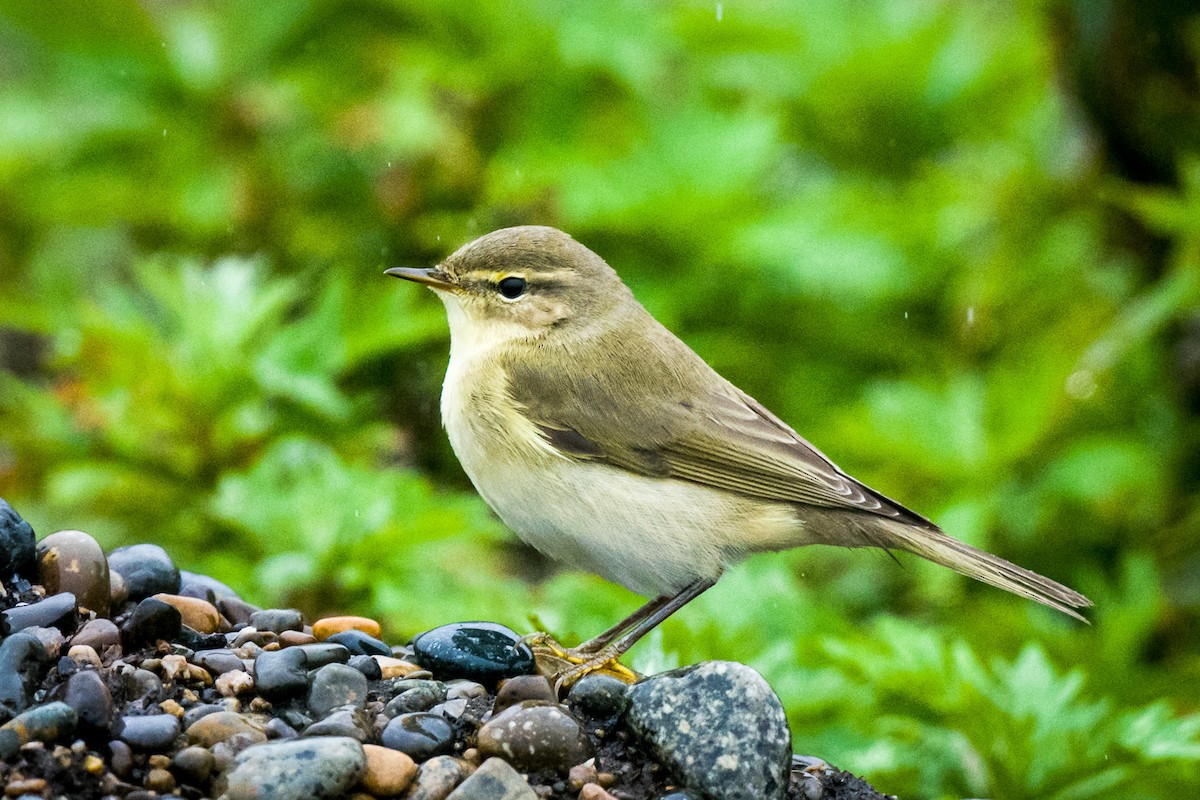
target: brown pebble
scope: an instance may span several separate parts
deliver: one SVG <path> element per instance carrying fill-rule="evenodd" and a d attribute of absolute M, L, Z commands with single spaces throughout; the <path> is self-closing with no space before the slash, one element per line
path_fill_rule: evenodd
<path fill-rule="evenodd" d="M 467 763 L 477 767 L 482 763 L 482 757 L 477 748 L 471 747 L 464 750 L 461 757 Z"/>
<path fill-rule="evenodd" d="M 250 691 L 255 687 L 254 679 L 246 672 L 242 670 L 233 670 L 220 675 L 215 682 L 215 687 L 220 694 L 227 697 L 233 697 Z"/>
<path fill-rule="evenodd" d="M 173 699 L 168 699 L 159 703 L 159 707 L 166 713 L 181 719 L 184 716 L 185 710 L 178 702 Z"/>
<path fill-rule="evenodd" d="M 103 653 L 105 649 L 120 642 L 120 631 L 114 623 L 106 619 L 94 619 L 83 625 L 71 638 L 72 645 L 84 645 L 92 647 L 98 653 Z"/>
<path fill-rule="evenodd" d="M 47 788 L 47 783 L 45 779 L 41 778 L 29 778 L 27 779 L 15 779 L 8 782 L 5 787 L 5 794 L 9 797 L 16 797 L 26 794 L 42 794 Z"/>
<path fill-rule="evenodd" d="M 359 630 L 377 639 L 381 634 L 381 625 L 376 621 L 368 618 L 356 616 L 338 616 L 320 619 L 313 623 L 313 636 L 319 641 L 323 641 L 332 635 L 349 630 Z"/>
<path fill-rule="evenodd" d="M 98 756 L 94 754 L 88 754 L 84 760 L 84 769 L 88 774 L 95 775 L 99 775 L 103 773 L 105 769 L 104 761 Z"/>
<path fill-rule="evenodd" d="M 71 660 L 82 664 L 86 663 L 95 667 L 100 668 L 102 665 L 101 659 L 93 647 L 86 645 L 74 645 L 68 650 L 67 657 Z"/>
<path fill-rule="evenodd" d="M 186 731 L 189 744 L 211 747 L 236 735 L 244 734 L 255 742 L 264 742 L 267 738 L 266 734 L 249 719 L 237 713 L 229 711 L 223 711 L 206 715 L 190 725 Z"/>
<path fill-rule="evenodd" d="M 602 787 L 595 783 L 587 783 L 579 790 L 578 800 L 617 800 L 617 798 Z"/>
<path fill-rule="evenodd" d="M 522 675 L 505 680 L 501 684 L 493 704 L 493 713 L 497 714 L 505 709 L 523 701 L 532 700 L 542 701 L 549 704 L 557 704 L 557 696 L 548 679 L 540 675 Z"/>
<path fill-rule="evenodd" d="M 597 771 L 595 767 L 595 758 L 591 758 L 584 762 L 571 767 L 568 773 L 568 780 L 571 789 L 575 791 L 582 789 L 585 784 L 598 782 L 598 778 Z"/>
<path fill-rule="evenodd" d="M 171 792 L 176 788 L 176 783 L 172 774 L 167 770 L 160 767 L 150 769 L 144 782 L 146 788 L 161 794 L 166 794 Z"/>
<path fill-rule="evenodd" d="M 317 641 L 315 637 L 308 633 L 297 631 L 285 631 L 279 634 L 279 644 L 283 647 L 289 647 L 314 643 Z"/>
<path fill-rule="evenodd" d="M 75 530 L 67 530 L 50 534 L 37 543 L 38 582 L 45 588 L 48 595 L 71 591 L 76 597 L 79 604 L 93 611 L 100 617 L 108 617 L 110 609 L 110 577 L 107 560 L 98 542 L 87 533 Z"/>
<path fill-rule="evenodd" d="M 371 657 L 380 665 L 382 675 L 382 679 L 386 679 L 407 677 L 417 672 L 422 671 L 420 667 L 403 660 L 385 656 L 376 655 Z"/>
<path fill-rule="evenodd" d="M 417 773 L 417 767 L 412 758 L 402 752 L 378 745 L 366 744 L 362 746 L 367 759 L 367 769 L 361 781 L 361 786 L 373 795 L 387 797 L 400 794 L 411 784 Z"/>
<path fill-rule="evenodd" d="M 173 606 L 179 611 L 184 624 L 202 633 L 209 634 L 218 632 L 221 622 L 221 614 L 213 604 L 201 599 L 179 595 L 161 593 L 154 595 L 154 598 Z"/>

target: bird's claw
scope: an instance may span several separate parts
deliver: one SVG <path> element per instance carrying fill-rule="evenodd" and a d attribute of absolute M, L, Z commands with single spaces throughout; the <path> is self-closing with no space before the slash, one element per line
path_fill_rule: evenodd
<path fill-rule="evenodd" d="M 560 696 L 585 675 L 601 671 L 614 676 L 626 683 L 633 683 L 641 678 L 638 674 L 618 662 L 619 654 L 604 647 L 594 649 L 583 646 L 576 648 L 566 648 L 545 632 L 538 632 L 522 637 L 521 641 L 533 650 L 538 671 L 553 683 L 556 693 Z"/>

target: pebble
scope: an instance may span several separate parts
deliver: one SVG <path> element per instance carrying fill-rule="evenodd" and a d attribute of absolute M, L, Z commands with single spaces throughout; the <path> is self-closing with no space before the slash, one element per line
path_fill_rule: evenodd
<path fill-rule="evenodd" d="M 255 661 L 255 680 L 261 694 L 269 699 L 284 698 L 305 693 L 308 688 L 308 671 L 332 663 L 345 663 L 349 658 L 349 653 L 342 645 L 320 643 L 311 645 L 304 645 L 263 653 Z"/>
<path fill-rule="evenodd" d="M 218 675 L 237 670 L 245 670 L 246 664 L 233 650 L 225 648 L 198 651 L 193 654 L 191 662 L 203 668 L 213 675 Z"/>
<path fill-rule="evenodd" d="M 288 631 L 294 631 L 299 632 L 303 630 L 304 624 L 302 613 L 295 609 L 264 609 L 253 611 L 249 616 L 249 625 L 259 631 L 266 631 L 278 634 Z"/>
<path fill-rule="evenodd" d="M 185 782 L 200 785 L 206 784 L 211 776 L 214 765 L 214 759 L 209 750 L 203 747 L 193 745 L 183 748 L 173 755 L 171 759 L 171 767 Z"/>
<path fill-rule="evenodd" d="M 216 632 L 221 626 L 222 618 L 216 607 L 205 600 L 181 595 L 158 593 L 152 597 L 173 606 L 180 612 L 182 623 L 200 633 L 209 634 Z"/>
<path fill-rule="evenodd" d="M 323 640 L 345 646 L 352 655 L 377 655 L 391 657 L 391 648 L 382 641 L 360 630 L 353 629 L 340 632 L 328 636 Z"/>
<path fill-rule="evenodd" d="M 628 685 L 619 679 L 610 675 L 589 672 L 571 687 L 567 700 L 568 707 L 586 716 L 601 718 L 610 718 L 618 716 L 625 710 L 628 697 Z"/>
<path fill-rule="evenodd" d="M 97 671 L 84 670 L 74 673 L 67 681 L 61 699 L 75 710 L 80 727 L 94 731 L 107 731 L 112 721 L 113 713 L 113 704 L 110 691 Z"/>
<path fill-rule="evenodd" d="M 0 760 L 8 760 L 24 745 L 32 741 L 51 742 L 69 735 L 74 732 L 77 722 L 76 711 L 63 702 L 51 702 L 51 703 L 27 710 L 0 726 Z"/>
<path fill-rule="evenodd" d="M 110 571 L 109 574 L 110 592 L 109 596 L 110 600 L 110 607 L 113 609 L 121 609 L 129 598 L 129 588 L 124 578 L 118 573 Z"/>
<path fill-rule="evenodd" d="M 60 592 L 33 603 L 13 607 L 0 612 L 0 637 L 29 628 L 38 627 L 54 627 L 68 633 L 76 630 L 78 611 L 75 595 L 70 592 Z"/>
<path fill-rule="evenodd" d="M 127 696 L 132 699 L 155 703 L 162 699 L 163 685 L 158 676 L 148 670 L 126 666 L 121 673 L 122 682 Z"/>
<path fill-rule="evenodd" d="M 400 714 L 390 721 L 384 729 L 379 739 L 384 746 L 407 754 L 419 763 L 435 756 L 449 753 L 453 750 L 454 740 L 454 731 L 452 725 L 440 715 L 422 712 Z"/>
<path fill-rule="evenodd" d="M 0 719 L 7 719 L 26 710 L 32 702 L 34 692 L 50 667 L 49 655 L 38 638 L 26 632 L 19 632 L 0 640 Z"/>
<path fill-rule="evenodd" d="M 135 544 L 115 549 L 108 556 L 108 565 L 110 570 L 119 573 L 125 581 L 130 599 L 141 600 L 160 593 L 177 594 L 181 584 L 180 571 L 163 548 L 154 544 Z"/>
<path fill-rule="evenodd" d="M 371 656 L 380 667 L 382 679 L 404 678 L 424 671 L 420 667 L 405 660 L 384 656 Z"/>
<path fill-rule="evenodd" d="M 262 727 L 241 714 L 230 711 L 218 711 L 206 715 L 188 725 L 186 729 L 186 736 L 189 744 L 209 748 L 236 735 L 244 734 L 254 742 L 265 742 L 268 737 Z"/>
<path fill-rule="evenodd" d="M 347 665 L 335 663 L 321 667 L 313 673 L 307 699 L 308 708 L 316 717 L 323 717 L 335 708 L 348 705 L 361 709 L 365 707 L 367 697 L 368 683 L 366 676 L 356 669 Z"/>
<path fill-rule="evenodd" d="M 160 600 L 149 597 L 140 601 L 121 628 L 122 641 L 128 649 L 138 649 L 144 646 L 153 644 L 159 640 L 171 641 L 178 636 L 181 630 L 182 621 L 180 612 L 173 606 Z"/>
<path fill-rule="evenodd" d="M 214 685 L 219 694 L 226 697 L 233 697 L 253 691 L 255 686 L 254 679 L 246 672 L 242 670 L 233 670 L 222 674 L 215 680 Z"/>
<path fill-rule="evenodd" d="M 244 750 L 236 756 L 236 765 L 224 776 L 219 789 L 231 800 L 318 800 L 341 797 L 361 780 L 367 769 L 366 757 L 361 744 L 354 739 L 343 737 L 324 737 L 258 744 Z"/>
<path fill-rule="evenodd" d="M 606 790 L 601 786 L 595 783 L 587 783 L 579 790 L 578 800 L 617 800 L 617 798 Z M 679 797 L 675 797 L 674 800 L 693 800 L 692 796 L 688 795 Z M 669 795 L 660 796 L 659 800 L 672 797 L 678 793 L 673 792 Z"/>
<path fill-rule="evenodd" d="M 403 690 L 385 705 L 384 712 L 388 717 L 395 717 L 402 713 L 426 711 L 444 700 L 447 692 L 445 685 L 441 682 L 428 680 L 414 680 L 409 688 Z"/>
<path fill-rule="evenodd" d="M 167 794 L 173 791 L 176 787 L 176 783 L 173 775 L 166 769 L 156 767 L 149 770 L 144 781 L 146 788 L 152 792 L 160 794 Z"/>
<path fill-rule="evenodd" d="M 672 789 L 658 796 L 657 800 L 705 800 L 698 795 L 686 789 Z"/>
<path fill-rule="evenodd" d="M 476 746 L 483 757 L 503 757 L 519 769 L 526 771 L 551 770 L 565 775 L 571 767 L 592 757 L 592 747 L 578 721 L 558 705 L 537 705 L 538 701 L 524 701 L 494 717 L 479 729 Z"/>
<path fill-rule="evenodd" d="M 120 643 L 120 631 L 114 623 L 107 619 L 97 618 L 86 623 L 71 637 L 72 644 L 91 646 L 97 653 L 102 654 L 109 647 Z"/>
<path fill-rule="evenodd" d="M 98 668 L 102 667 L 102 661 L 94 648 L 90 646 L 77 644 L 72 646 L 68 651 L 67 657 L 80 665 L 85 664 Z"/>
<path fill-rule="evenodd" d="M 306 737 L 321 736 L 340 736 L 353 738 L 363 743 L 371 738 L 372 728 L 369 718 L 362 710 L 349 706 L 336 709 L 329 713 L 323 718 L 311 724 L 301 734 Z"/>
<path fill-rule="evenodd" d="M 468 700 L 465 698 L 458 698 L 453 700 L 448 700 L 442 703 L 436 705 L 429 709 L 429 713 L 436 714 L 451 720 L 457 720 L 465 713 L 468 705 Z"/>
<path fill-rule="evenodd" d="M 538 800 L 538 796 L 532 789 L 524 777 L 508 763 L 498 758 L 489 758 L 448 795 L 447 800 Z"/>
<path fill-rule="evenodd" d="M 369 655 L 352 655 L 347 663 L 351 667 L 357 670 L 365 676 L 368 681 L 382 680 L 382 669 L 377 661 Z"/>
<path fill-rule="evenodd" d="M 127 744 L 135 751 L 148 751 L 159 752 L 169 749 L 180 732 L 180 721 L 171 714 L 155 714 L 140 716 L 124 716 L 119 718 L 114 725 L 114 732 L 119 739 Z"/>
<path fill-rule="evenodd" d="M 50 659 L 58 658 L 66 639 L 59 629 L 52 627 L 42 627 L 34 626 L 23 629 L 23 631 L 35 637 L 44 647 Z"/>
<path fill-rule="evenodd" d="M 282 647 L 290 647 L 300 645 L 312 644 L 318 640 L 310 634 L 299 630 L 290 630 L 281 632 L 278 636 L 278 641 Z"/>
<path fill-rule="evenodd" d="M 362 787 L 371 794 L 382 797 L 389 797 L 401 794 L 413 781 L 417 773 L 417 766 L 411 757 L 404 753 L 380 745 L 366 744 L 363 748 L 366 759 L 366 771 L 362 779 Z"/>
<path fill-rule="evenodd" d="M 336 616 L 320 619 L 313 623 L 312 634 L 320 641 L 326 640 L 332 635 L 346 631 L 355 630 L 361 631 L 371 637 L 378 638 L 381 634 L 381 626 L 376 620 L 358 616 Z M 386 651 L 383 655 L 389 655 Z"/>
<path fill-rule="evenodd" d="M 631 687 L 626 718 L 634 733 L 651 745 L 682 785 L 706 796 L 743 800 L 764 800 L 782 797 L 787 787 L 791 760 L 790 734 L 782 705 L 767 683 L 751 668 L 734 662 L 712 661 L 650 677 Z"/>
<path fill-rule="evenodd" d="M 37 562 L 38 580 L 49 595 L 65 592 L 73 593 L 80 605 L 89 609 L 101 617 L 107 617 L 110 610 L 110 580 L 108 563 L 99 544 L 87 533 L 75 530 L 54 532 L 40 541 L 37 546 Z"/>
<path fill-rule="evenodd" d="M 530 700 L 536 700 L 551 704 L 557 703 L 557 697 L 548 679 L 540 675 L 525 675 L 511 678 L 504 681 L 498 689 L 493 705 L 493 713 L 497 714 L 506 709 L 523 701 Z"/>
<path fill-rule="evenodd" d="M 234 626 L 249 624 L 250 617 L 258 608 L 235 596 L 236 597 L 222 597 L 218 598 L 216 605 L 226 619 Z"/>
<path fill-rule="evenodd" d="M 15 573 L 28 578 L 33 578 L 36 564 L 36 552 L 35 535 L 31 526 L 4 500 L 0 498 L 0 578 L 7 578 Z"/>
<path fill-rule="evenodd" d="M 447 755 L 442 755 L 431 758 L 420 765 L 415 782 L 410 788 L 404 800 L 445 800 L 453 790 L 466 776 L 469 770 L 466 764 L 458 759 Z"/>
<path fill-rule="evenodd" d="M 418 635 L 412 642 L 415 660 L 418 665 L 444 677 L 461 677 L 491 685 L 503 679 L 536 672 L 533 653 L 514 631 L 502 625 L 486 622 L 473 622 L 444 625 Z"/>

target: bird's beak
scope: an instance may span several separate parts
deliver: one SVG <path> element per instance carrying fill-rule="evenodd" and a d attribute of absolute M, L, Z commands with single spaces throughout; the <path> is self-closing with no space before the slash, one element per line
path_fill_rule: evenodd
<path fill-rule="evenodd" d="M 393 267 L 385 270 L 384 274 L 422 284 L 436 290 L 446 290 L 453 291 L 458 289 L 457 285 L 451 281 L 448 275 L 436 267 L 424 268 Z"/>

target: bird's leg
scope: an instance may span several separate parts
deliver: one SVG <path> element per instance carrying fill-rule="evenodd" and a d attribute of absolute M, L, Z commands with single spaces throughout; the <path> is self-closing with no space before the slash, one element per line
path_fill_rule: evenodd
<path fill-rule="evenodd" d="M 674 595 L 657 598 L 649 602 L 620 624 L 578 648 L 576 653 L 589 655 L 587 659 L 557 675 L 555 682 L 556 692 L 568 688 L 586 674 L 607 667 L 621 667 L 616 661 L 644 636 L 675 612 L 715 584 L 715 579 L 698 579 Z M 594 650 L 590 648 L 599 641 Z"/>

